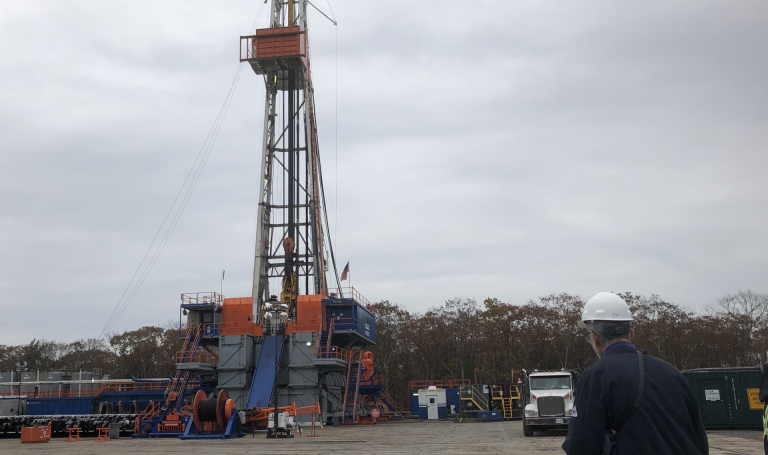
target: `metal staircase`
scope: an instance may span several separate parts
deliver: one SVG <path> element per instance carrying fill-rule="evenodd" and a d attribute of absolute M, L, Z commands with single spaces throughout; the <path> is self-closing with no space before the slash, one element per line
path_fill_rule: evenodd
<path fill-rule="evenodd" d="M 484 411 L 490 410 L 490 406 L 488 398 L 482 392 L 481 385 L 460 386 L 460 399 L 462 400 L 471 401 L 477 408 L 477 410 Z"/>
<path fill-rule="evenodd" d="M 183 434 L 185 421 L 182 412 L 184 397 L 191 373 L 189 370 L 180 370 L 178 367 L 164 405 L 158 406 L 151 405 L 143 414 L 137 418 L 133 438 L 140 438 L 152 436 L 178 436 Z M 190 363 L 194 362 L 203 332 L 203 323 L 187 328 L 187 333 L 182 350 L 178 356 L 178 363 Z"/>
<path fill-rule="evenodd" d="M 180 363 L 190 363 L 194 361 L 196 356 L 203 330 L 203 323 L 189 328 L 182 350 L 180 358 Z M 182 371 L 177 369 L 171 389 L 176 395 L 169 394 L 167 402 L 169 405 L 166 410 L 167 413 L 173 399 L 175 399 L 178 408 L 179 403 L 183 403 L 183 398 L 191 373 L 189 370 Z"/>
<path fill-rule="evenodd" d="M 363 352 L 360 352 L 357 359 L 351 359 L 349 363 L 344 399 L 344 404 L 342 418 L 342 424 L 354 424 L 358 423 L 358 411 L 359 389 L 361 376 L 363 369 Z"/>
<path fill-rule="evenodd" d="M 322 331 L 322 328 L 318 336 L 318 347 L 320 348 L 317 352 L 318 357 L 321 358 L 328 357 L 331 351 L 331 344 L 332 334 L 335 327 L 335 321 L 331 320 L 327 331 Z"/>

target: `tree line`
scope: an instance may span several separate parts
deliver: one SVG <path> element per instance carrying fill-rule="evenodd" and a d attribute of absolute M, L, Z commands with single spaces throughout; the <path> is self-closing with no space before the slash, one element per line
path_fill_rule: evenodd
<path fill-rule="evenodd" d="M 383 301 L 373 305 L 377 318 L 377 344 L 372 349 L 376 366 L 385 377 L 389 393 L 402 404 L 408 403 L 407 382 L 414 380 L 468 379 L 485 384 L 503 384 L 512 382 L 512 371 L 523 369 L 577 369 L 582 371 L 598 359 L 585 336 L 586 331 L 577 327 L 585 301 L 579 295 L 552 294 L 521 304 L 506 303 L 491 297 L 478 304 L 477 300 L 456 298 L 422 313 L 414 313 L 394 303 Z M 699 313 L 665 300 L 657 295 L 643 296 L 627 292 L 619 294 L 629 303 L 634 316 L 635 342 L 637 346 L 683 370 L 699 368 L 756 366 L 765 361 L 768 348 L 768 295 L 746 290 L 722 297 Z"/>
<path fill-rule="evenodd" d="M 68 343 L 36 339 L 25 345 L 13 346 L 0 345 L 0 372 L 8 372 L 16 370 L 15 362 L 26 362 L 28 371 L 93 371 L 99 368 L 106 378 L 129 378 L 131 374 L 138 378 L 155 378 L 173 376 L 175 372 L 175 353 L 182 349 L 183 340 L 179 338 L 178 328 L 147 326 L 136 330 L 110 335 L 102 339 L 91 338 Z"/>
<path fill-rule="evenodd" d="M 377 344 L 371 348 L 377 369 L 385 376 L 387 388 L 392 396 L 403 405 L 408 404 L 407 382 L 414 380 L 468 379 L 487 384 L 512 383 L 512 371 L 522 369 L 585 369 L 597 359 L 582 330 L 577 327 L 584 301 L 580 296 L 561 293 L 547 295 L 523 304 L 507 303 L 491 297 L 480 303 L 473 299 L 456 298 L 423 312 L 412 312 L 394 302 L 382 301 L 371 305 L 377 316 Z M 756 366 L 765 361 L 768 348 L 768 294 L 740 291 L 722 297 L 701 312 L 695 312 L 654 295 L 646 296 L 626 292 L 620 294 L 630 305 L 635 318 L 635 342 L 639 347 L 683 370 L 698 368 Z M 13 371 L 17 361 L 25 361 L 29 371 L 55 371 L 63 369 L 89 371 L 97 368 L 110 378 L 145 377 L 166 377 L 175 373 L 175 353 L 181 350 L 183 342 L 177 328 L 149 326 L 100 339 L 90 339 L 67 343 L 38 340 L 19 346 L 0 346 L 0 371 Z"/>

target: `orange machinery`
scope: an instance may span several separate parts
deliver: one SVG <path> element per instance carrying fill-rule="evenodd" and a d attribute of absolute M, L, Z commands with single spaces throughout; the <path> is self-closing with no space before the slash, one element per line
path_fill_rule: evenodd
<path fill-rule="evenodd" d="M 223 300 L 221 315 L 221 321 L 219 329 L 221 335 L 243 335 L 262 336 L 264 332 L 263 324 L 255 324 L 252 313 L 253 303 L 252 297 L 243 297 L 241 298 L 228 298 Z M 289 320 L 286 327 L 286 334 L 308 332 L 316 332 L 321 329 L 322 321 L 322 305 L 323 295 L 300 295 L 297 300 L 295 320 Z"/>

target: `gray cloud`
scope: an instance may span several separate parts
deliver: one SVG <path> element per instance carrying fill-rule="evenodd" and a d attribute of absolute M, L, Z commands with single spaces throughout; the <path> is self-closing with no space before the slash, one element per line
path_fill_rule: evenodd
<path fill-rule="evenodd" d="M 655 294 L 696 309 L 742 287 L 765 292 L 768 253 L 765 238 L 768 198 L 763 175 L 766 168 L 768 33 L 763 25 L 768 8 L 763 2 L 646 2 L 637 6 L 607 2 L 397 2 L 332 2 L 338 20 L 338 94 L 336 90 L 336 31 L 324 18 L 312 13 L 312 52 L 325 180 L 339 263 L 351 262 L 353 284 L 372 300 L 387 298 L 418 312 L 457 295 L 520 302 L 555 290 L 589 295 L 605 289 Z M 0 307 L 4 313 L 0 343 L 17 343 L 43 337 L 67 340 L 98 335 L 146 249 L 203 142 L 237 70 L 237 36 L 247 34 L 261 2 L 6 2 L 0 5 L 0 273 Z M 175 319 L 180 292 L 218 290 L 220 269 L 227 269 L 226 295 L 250 294 L 263 92 L 261 80 L 246 67 L 208 165 L 178 227 L 140 293 L 115 328 L 121 330 Z M 338 161 L 335 152 L 335 102 L 338 95 Z"/>

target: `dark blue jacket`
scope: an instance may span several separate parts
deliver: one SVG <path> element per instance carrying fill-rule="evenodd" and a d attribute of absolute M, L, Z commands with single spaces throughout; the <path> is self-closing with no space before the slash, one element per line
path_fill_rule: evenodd
<path fill-rule="evenodd" d="M 616 453 L 620 455 L 648 455 L 653 454 L 708 455 L 708 442 L 696 400 L 687 382 L 679 371 L 672 365 L 647 354 L 643 356 L 645 375 L 643 396 L 638 410 L 632 415 L 633 404 L 637 393 L 639 377 L 637 350 L 631 343 L 622 342 L 609 346 L 601 360 L 588 368 L 578 381 L 575 396 L 575 416 L 571 419 L 567 437 L 562 447 L 568 455 L 600 455 L 605 429 L 620 429 L 616 436 Z"/>

